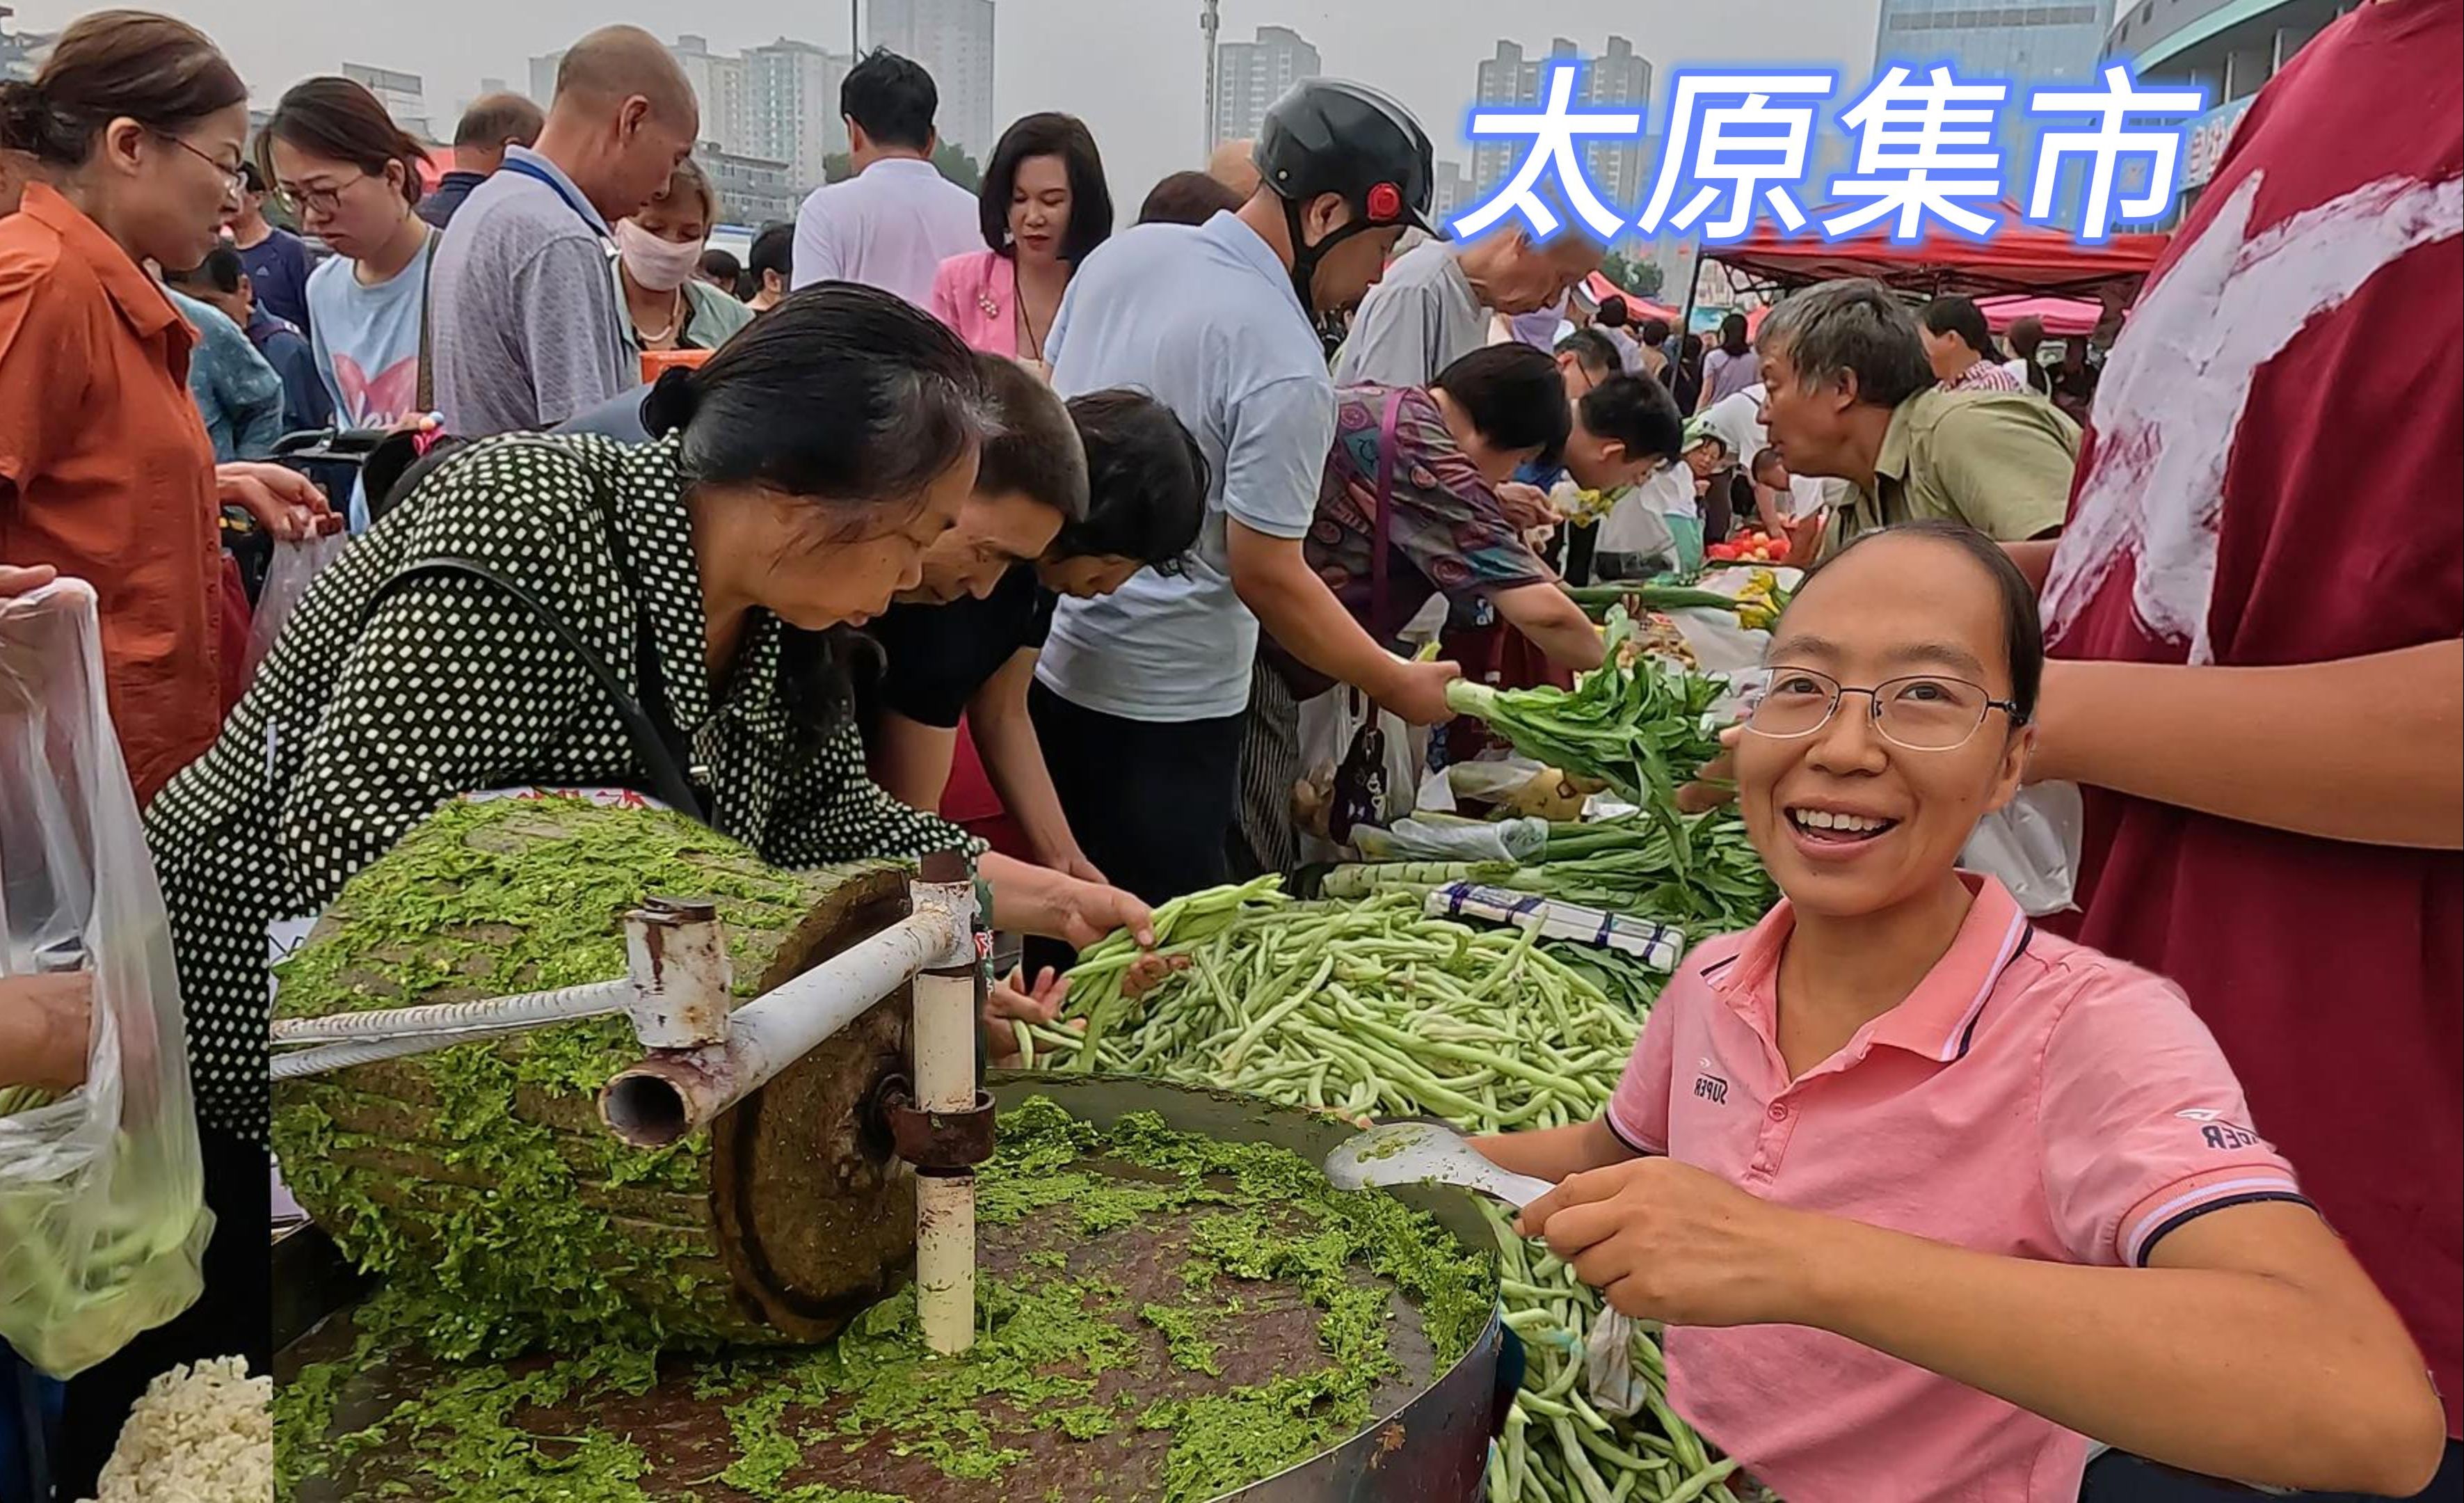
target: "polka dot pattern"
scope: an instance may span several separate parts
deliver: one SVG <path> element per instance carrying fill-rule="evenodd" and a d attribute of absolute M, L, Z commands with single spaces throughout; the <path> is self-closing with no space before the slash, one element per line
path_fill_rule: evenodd
<path fill-rule="evenodd" d="M 569 650 L 525 609 L 480 581 L 448 576 L 406 582 L 361 624 L 380 586 L 408 565 L 444 557 L 467 558 L 529 589 L 592 645 L 636 696 L 637 623 L 647 618 L 673 717 L 686 733 L 718 829 L 788 868 L 977 845 L 957 828 L 898 804 L 868 779 L 860 732 L 844 724 L 817 757 L 802 758 L 778 688 L 781 624 L 761 611 L 748 624 L 726 700 L 713 702 L 700 588 L 672 441 L 628 448 L 600 438 L 518 436 L 482 442 L 446 465 L 325 571 L 302 601 L 213 747 L 171 782 L 147 811 L 147 828 L 173 929 L 201 1114 L 219 1128 L 265 1138 L 269 923 L 321 912 L 349 878 L 451 797 L 497 786 L 648 786 L 607 696 Z"/>

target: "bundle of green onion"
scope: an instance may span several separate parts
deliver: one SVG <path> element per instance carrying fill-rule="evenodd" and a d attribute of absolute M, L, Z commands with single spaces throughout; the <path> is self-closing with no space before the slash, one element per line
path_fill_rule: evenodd
<path fill-rule="evenodd" d="M 1550 687 L 1503 691 L 1460 680 L 1448 688 L 1448 702 L 1457 712 L 1478 717 L 1507 738 L 1519 752 L 1570 774 L 1597 778 L 1670 830 L 1678 871 L 1690 871 L 1692 855 L 1677 802 L 1677 789 L 1722 751 L 1710 716 L 1726 688 L 1721 680 L 1684 674 L 1651 654 L 1620 652 L 1635 629 L 1621 609 L 1610 615 L 1607 663 L 1583 676 L 1572 692 Z"/>
<path fill-rule="evenodd" d="M 1598 823 L 1552 823 L 1547 848 L 1538 859 L 1525 863 L 1392 862 L 1337 866 L 1323 876 L 1319 891 L 1329 898 L 1355 898 L 1387 892 L 1424 894 L 1456 881 L 1471 881 L 1664 923 L 1700 937 L 1749 927 L 1767 912 L 1777 896 L 1735 813 L 1721 809 L 1666 823 L 1640 814 Z M 1681 864 L 1680 850 L 1691 854 L 1690 866 Z"/>

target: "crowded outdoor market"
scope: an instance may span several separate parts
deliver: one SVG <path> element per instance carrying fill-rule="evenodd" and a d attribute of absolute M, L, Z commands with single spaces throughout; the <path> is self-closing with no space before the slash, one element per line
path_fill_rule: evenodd
<path fill-rule="evenodd" d="M 1452 136 L 1371 77 L 1305 77 L 1132 204 L 1062 79 L 954 182 L 934 70 L 889 45 L 849 54 L 833 96 L 846 160 L 786 217 L 747 225 L 705 147 L 707 88 L 649 32 L 609 24 L 429 131 L 355 76 L 255 78 L 189 21 L 125 9 L 75 17 L 0 88 L 0 1503 L 818 1503 L 1385 1499 L 1443 1503 L 2189 1503 L 2464 1496 L 2464 6 L 2361 0 L 2271 60 L 2173 195 L 2098 159 L 2085 221 L 2048 216 L 2054 178 L 1880 203 L 1744 179 L 1608 207 L 1544 136 L 1483 208 L 1438 187 Z M 1924 77 L 1879 64 L 1871 94 L 1815 131 L 1861 130 Z M 1699 254 L 1639 284 L 1631 214 Z M 1741 81 L 1748 117 L 1798 84 Z"/>

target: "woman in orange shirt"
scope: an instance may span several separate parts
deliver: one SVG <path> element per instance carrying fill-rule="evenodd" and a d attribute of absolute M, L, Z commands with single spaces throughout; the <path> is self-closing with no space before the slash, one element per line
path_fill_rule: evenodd
<path fill-rule="evenodd" d="M 208 38 L 180 21 L 134 11 L 104 11 L 71 24 L 32 83 L 0 83 L 0 149 L 32 167 L 18 211 L 0 221 L 0 564 L 84 578 L 99 591 L 110 710 L 141 802 L 213 742 L 220 727 L 224 566 L 218 537 L 219 503 L 241 503 L 279 535 L 298 536 L 323 506 L 303 477 L 273 466 L 216 466 L 185 380 L 195 337 L 143 266 L 194 267 L 208 254 L 235 187 L 247 127 L 247 87 Z M 87 1496 L 129 1405 L 148 1379 L 177 1361 L 245 1353 L 261 1372 L 267 1359 L 266 1160 L 260 1148 L 206 1124 L 199 1132 L 208 1202 L 220 1222 L 204 1257 L 207 1293 L 193 1308 L 74 1381 L 54 1480 L 64 1496 Z"/>
<path fill-rule="evenodd" d="M 223 563 L 217 527 L 221 501 L 244 505 L 278 536 L 301 536 L 323 505 L 304 477 L 272 465 L 217 466 L 185 381 L 195 336 L 144 269 L 144 262 L 184 269 L 204 260 L 235 190 L 247 127 L 247 86 L 207 37 L 182 22 L 136 11 L 101 11 L 81 18 L 65 31 L 33 81 L 0 84 L 0 145 L 33 163 L 18 212 L 0 222 L 0 562 L 54 565 L 98 588 L 111 712 L 141 804 L 215 740 L 222 711 Z"/>

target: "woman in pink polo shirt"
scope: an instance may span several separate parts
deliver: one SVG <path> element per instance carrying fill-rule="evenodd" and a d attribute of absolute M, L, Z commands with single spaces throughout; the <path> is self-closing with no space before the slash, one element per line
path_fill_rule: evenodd
<path fill-rule="evenodd" d="M 1626 1315 L 1663 1321 L 1672 1406 L 1789 1502 L 2078 1499 L 2090 1438 L 2187 1470 L 2292 1487 L 2410 1494 L 2438 1468 L 2445 1424 L 2421 1357 L 2394 1314 L 2249 1121 L 2240 1090 L 2206 1029 L 2169 983 L 2035 929 L 2002 886 L 1955 868 L 1976 820 L 2010 800 L 2026 765 L 2042 652 L 2033 591 L 1995 546 L 1959 528 L 1921 522 L 1859 539 L 1808 583 L 1778 626 L 1735 757 L 1743 815 L 1786 900 L 1754 930 L 1700 944 L 1664 991 L 1605 1116 L 1590 1124 L 1481 1140 L 1500 1165 L 1563 1183 L 1524 1212 L 1524 1226 Z"/>

